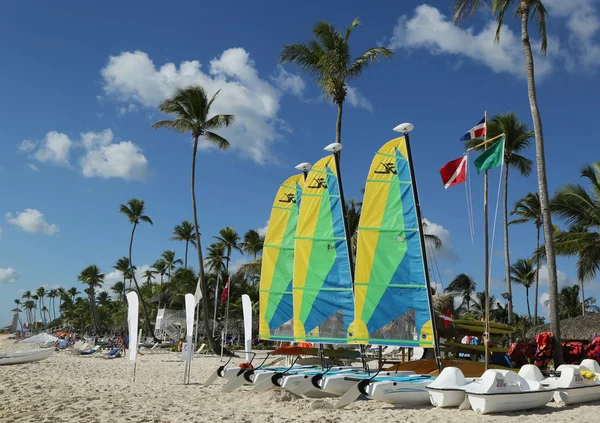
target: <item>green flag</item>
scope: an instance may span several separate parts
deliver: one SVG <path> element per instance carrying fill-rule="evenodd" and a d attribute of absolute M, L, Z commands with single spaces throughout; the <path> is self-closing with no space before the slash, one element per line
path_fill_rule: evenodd
<path fill-rule="evenodd" d="M 490 147 L 486 150 L 478 157 L 474 161 L 474 163 L 479 175 L 483 171 L 488 169 L 492 169 L 501 166 L 503 162 L 504 148 L 504 136 L 503 136 L 498 140 Z"/>

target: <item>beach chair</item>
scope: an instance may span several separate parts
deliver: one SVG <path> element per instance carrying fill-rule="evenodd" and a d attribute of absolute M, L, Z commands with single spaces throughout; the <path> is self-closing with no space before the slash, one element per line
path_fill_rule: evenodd
<path fill-rule="evenodd" d="M 206 352 L 204 351 L 206 347 L 206 345 L 204 342 L 203 345 L 202 343 L 198 349 L 197 349 L 196 353 L 200 355 L 202 354 L 206 354 Z"/>
<path fill-rule="evenodd" d="M 88 350 L 91 346 L 86 342 L 77 341 L 73 347 L 74 348 L 70 351 L 75 355 L 80 355 L 81 352 L 84 351 Z M 77 342 L 81 342 L 81 344 L 77 345 Z"/>
<path fill-rule="evenodd" d="M 118 358 L 122 356 L 122 349 L 120 348 L 114 347 L 116 348 L 113 348 L 107 353 L 103 357 L 107 359 L 111 359 Z"/>

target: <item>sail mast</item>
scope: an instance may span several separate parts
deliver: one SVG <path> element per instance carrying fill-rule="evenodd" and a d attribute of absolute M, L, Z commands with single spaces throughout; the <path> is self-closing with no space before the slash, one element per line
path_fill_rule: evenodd
<path fill-rule="evenodd" d="M 484 176 L 484 232 L 485 254 L 485 267 L 484 265 L 485 273 L 484 277 L 485 283 L 485 290 L 484 294 L 485 302 L 485 322 L 484 345 L 485 357 L 484 362 L 486 371 L 489 367 L 489 334 L 490 330 L 489 313 L 490 308 L 489 297 L 489 245 L 488 212 L 488 171 L 486 168 Z M 487 150 L 488 146 L 487 135 L 487 125 L 488 115 L 486 110 L 484 116 L 485 126 L 486 130 L 484 134 L 484 150 Z"/>
<path fill-rule="evenodd" d="M 411 152 L 409 136 L 409 132 L 414 129 L 414 125 L 409 123 L 404 123 L 395 128 L 395 130 L 404 134 L 405 141 L 406 145 L 407 159 L 409 166 L 415 206 L 421 250 L 423 259 L 423 263 L 429 307 L 433 336 L 433 341 L 434 353 L 438 369 L 441 373 L 442 368 L 441 357 L 439 346 L 438 335 L 436 325 L 436 320 L 431 291 L 431 284 L 428 269 L 427 257 L 426 253 L 420 204 L 419 199 Z"/>

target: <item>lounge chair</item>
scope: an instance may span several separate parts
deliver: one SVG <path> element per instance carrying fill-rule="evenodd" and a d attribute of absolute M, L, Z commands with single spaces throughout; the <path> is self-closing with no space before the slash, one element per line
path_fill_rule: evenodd
<path fill-rule="evenodd" d="M 114 347 L 116 348 L 113 348 L 103 357 L 109 359 L 118 358 L 122 356 L 122 349 L 120 348 Z"/>

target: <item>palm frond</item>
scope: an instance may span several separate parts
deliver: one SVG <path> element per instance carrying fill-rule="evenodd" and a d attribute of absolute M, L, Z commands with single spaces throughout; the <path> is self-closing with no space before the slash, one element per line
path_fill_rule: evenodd
<path fill-rule="evenodd" d="M 152 128 L 157 129 L 163 128 L 177 131 L 183 133 L 192 131 L 194 127 L 193 123 L 185 119 L 178 119 L 173 121 L 169 120 L 161 120 L 156 122 L 151 125 Z"/>
<path fill-rule="evenodd" d="M 171 115 L 176 117 L 179 119 L 189 120 L 193 120 L 193 116 L 190 115 L 181 102 L 182 99 L 180 90 L 179 89 L 174 98 L 164 100 L 159 106 L 159 111 L 165 114 Z"/>
<path fill-rule="evenodd" d="M 393 55 L 393 51 L 390 50 L 384 47 L 374 47 L 366 51 L 354 60 L 354 61 L 350 66 L 348 70 L 347 74 L 349 78 L 355 78 L 359 76 L 369 65 L 378 62 L 382 58 L 390 59 Z"/>
<path fill-rule="evenodd" d="M 495 16 L 497 13 L 497 26 L 495 36 L 495 43 L 500 43 L 500 35 L 505 15 L 514 0 L 493 0 L 492 5 L 492 12 Z"/>
<path fill-rule="evenodd" d="M 283 63 L 293 62 L 302 70 L 318 80 L 321 76 L 321 70 L 319 64 L 324 54 L 321 46 L 314 40 L 313 40 L 306 44 L 300 44 L 288 45 L 283 47 L 280 56 L 280 62 Z"/>
<path fill-rule="evenodd" d="M 546 55 L 547 51 L 547 37 L 546 20 L 549 16 L 549 15 L 542 1 L 540 0 L 533 0 L 530 4 L 531 9 L 530 18 L 533 22 L 537 23 L 538 27 L 538 31 L 540 35 L 541 41 L 541 50 L 542 55 Z"/>
<path fill-rule="evenodd" d="M 469 15 L 474 14 L 479 6 L 480 0 L 453 0 L 453 5 L 454 13 L 452 19 L 455 24 L 459 24 Z M 481 0 L 481 4 L 485 1 Z"/>
<path fill-rule="evenodd" d="M 140 216 L 140 220 L 146 222 L 150 224 L 153 224 L 152 220 L 149 217 L 144 215 L 145 216 Z"/>
<path fill-rule="evenodd" d="M 533 161 L 523 156 L 516 154 L 510 154 L 509 158 L 507 161 L 507 165 L 518 170 L 520 174 L 524 176 L 528 176 L 531 174 L 533 167 Z"/>
<path fill-rule="evenodd" d="M 336 49 L 336 38 L 339 38 L 339 34 L 335 30 L 332 24 L 325 21 L 318 21 L 313 28 L 313 32 L 323 47 L 327 50 L 332 51 Z"/>
<path fill-rule="evenodd" d="M 218 129 L 223 127 L 227 127 L 235 121 L 235 116 L 230 114 L 220 114 L 212 117 L 205 122 L 204 127 L 206 129 Z"/>
<path fill-rule="evenodd" d="M 210 131 L 206 131 L 204 134 L 204 137 L 213 144 L 217 146 L 220 150 L 225 150 L 229 148 L 230 144 L 226 139 L 217 134 Z"/>

